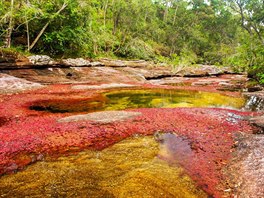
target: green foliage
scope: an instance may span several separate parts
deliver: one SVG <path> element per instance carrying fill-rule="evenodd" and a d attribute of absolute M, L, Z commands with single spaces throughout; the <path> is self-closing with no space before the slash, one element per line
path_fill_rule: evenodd
<path fill-rule="evenodd" d="M 254 73 L 253 77 L 263 82 L 264 42 L 264 28 L 263 24 L 264 8 L 263 2 L 256 0 L 242 0 L 238 1 L 232 0 L 207 1 L 199 0 L 171 0 L 167 1 L 161 0 L 99 0 L 23 0 L 14 2 L 13 11 L 11 13 L 11 1 L 0 1 L 0 45 L 5 45 L 11 28 L 11 46 L 25 51 L 29 49 L 34 53 L 46 53 L 53 56 L 69 56 L 74 57 L 81 56 L 92 57 L 105 56 L 162 61 L 174 67 L 192 65 L 197 63 L 202 64 L 227 65 L 231 66 L 238 71 L 248 71 Z M 29 48 L 33 42 L 33 49 Z"/>
<path fill-rule="evenodd" d="M 128 40 L 125 44 L 121 46 L 121 48 L 117 54 L 123 57 L 136 58 L 147 60 L 150 60 L 154 58 L 155 56 L 153 48 L 148 44 L 142 40 L 136 38 L 134 39 Z"/>
<path fill-rule="evenodd" d="M 260 73 L 258 74 L 259 80 L 259 82 L 264 85 L 264 73 Z"/>
<path fill-rule="evenodd" d="M 251 77 L 258 80 L 261 84 L 264 84 L 264 65 L 254 65 L 254 66 L 250 68 L 248 72 L 250 77 Z"/>
<path fill-rule="evenodd" d="M 18 47 L 13 47 L 9 48 L 0 48 L 0 63 L 2 60 L 9 61 L 10 59 L 14 61 L 15 59 L 24 58 L 22 57 L 27 56 L 32 55 L 28 52 L 25 52 L 22 48 Z"/>
<path fill-rule="evenodd" d="M 179 64 L 184 65 L 188 65 L 195 64 L 197 61 L 197 57 L 196 53 L 195 53 L 189 49 L 188 48 L 184 48 L 180 54 L 180 59 Z"/>

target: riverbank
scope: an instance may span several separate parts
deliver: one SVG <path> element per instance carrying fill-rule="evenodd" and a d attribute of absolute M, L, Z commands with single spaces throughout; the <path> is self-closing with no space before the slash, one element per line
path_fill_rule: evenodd
<path fill-rule="evenodd" d="M 238 134 L 251 135 L 263 142 L 261 138 L 263 134 L 263 100 L 261 87 L 256 86 L 256 92 L 248 93 L 248 77 L 244 74 L 237 74 L 227 68 L 199 65 L 194 68 L 182 68 L 178 70 L 144 61 L 125 61 L 104 59 L 95 61 L 80 59 L 65 60 L 59 63 L 44 57 L 46 62 L 30 58 L 24 62 L 14 62 L 12 66 L 1 63 L 0 111 L 1 159 L 0 174 L 9 173 L 24 169 L 25 166 L 51 157 L 55 159 L 61 156 L 70 155 L 87 150 L 103 150 L 129 137 L 136 135 L 146 135 L 151 136 L 157 132 L 174 134 L 185 140 L 189 146 L 190 156 L 185 156 L 172 146 L 171 154 L 160 157 L 169 164 L 179 164 L 198 186 L 208 194 L 217 197 L 238 195 L 245 195 L 253 193 L 257 190 L 261 192 L 261 186 L 257 183 L 243 191 L 245 178 L 248 173 L 258 181 L 263 169 L 258 169 L 258 175 L 251 169 L 245 168 L 238 173 L 245 176 L 239 178 L 235 177 L 229 178 L 229 171 L 237 175 L 234 168 L 228 169 L 233 164 L 245 164 L 244 160 L 248 161 L 239 150 L 244 140 Z M 162 106 L 174 97 L 172 91 L 184 90 L 178 98 L 185 98 L 186 94 L 196 96 L 195 102 L 191 100 L 183 101 L 174 100 L 173 104 L 178 104 L 178 106 Z M 156 105 L 151 108 L 128 106 L 132 104 L 127 98 L 143 98 L 144 103 Z M 92 113 L 103 108 L 105 111 L 105 106 L 113 97 L 119 104 L 114 103 L 115 109 L 109 109 L 102 115 Z M 103 95 L 111 91 L 115 92 L 124 91 L 120 95 Z M 170 90 L 170 98 L 162 92 L 156 90 Z M 243 94 L 254 96 L 247 100 L 243 98 Z M 255 162 L 261 163 L 261 158 L 253 156 Z M 246 152 L 250 153 L 255 148 L 247 147 Z M 124 96 L 124 93 L 132 91 L 132 95 Z M 152 99 L 146 99 L 149 94 Z M 163 141 L 162 135 L 158 141 Z M 222 182 L 231 180 L 228 184 Z M 200 98 L 200 102 L 197 102 L 196 98 Z"/>

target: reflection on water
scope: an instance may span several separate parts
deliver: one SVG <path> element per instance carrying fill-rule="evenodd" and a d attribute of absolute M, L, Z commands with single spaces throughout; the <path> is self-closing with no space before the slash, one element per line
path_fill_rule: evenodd
<path fill-rule="evenodd" d="M 102 108 L 103 104 L 101 100 L 95 99 L 94 101 L 90 101 L 86 99 L 77 99 L 71 98 L 73 99 L 66 99 L 48 100 L 38 101 L 33 105 L 29 107 L 29 109 L 37 111 L 44 111 L 54 113 L 68 113 L 87 112 L 92 112 Z"/>
<path fill-rule="evenodd" d="M 155 137 L 155 138 L 159 143 L 160 141 L 160 151 L 158 156 L 162 159 L 166 160 L 167 162 L 175 164 L 180 162 L 182 164 L 186 163 L 190 163 L 190 159 L 195 156 L 194 155 L 194 151 L 191 147 L 191 143 L 186 138 L 170 133 L 158 134 L 158 136 L 156 132 Z"/>
<path fill-rule="evenodd" d="M 39 101 L 30 107 L 30 109 L 40 111 L 46 111 L 54 113 L 65 113 L 101 111 L 102 110 L 120 110 L 132 108 L 159 108 L 188 107 L 216 107 L 231 108 L 240 109 L 244 107 L 245 103 L 245 98 L 236 98 L 224 95 L 217 93 L 201 92 L 197 91 L 169 90 L 153 89 L 148 89 L 146 90 L 121 90 L 108 92 L 104 93 L 102 97 L 94 101 L 85 99 L 80 99 L 76 100 L 72 99 L 64 99 L 53 101 L 51 100 Z"/>
<path fill-rule="evenodd" d="M 161 150 L 159 150 L 159 146 L 153 137 L 136 137 L 125 140 L 113 146 L 102 151 L 88 151 L 82 152 L 75 156 L 61 157 L 56 160 L 48 160 L 31 165 L 25 170 L 12 175 L 8 175 L 1 177 L 0 184 L 0 197 L 96 197 L 118 197 L 122 198 L 133 197 L 155 197 L 188 198 L 197 197 L 202 198 L 207 196 L 203 191 L 198 189 L 192 180 L 183 172 L 182 168 L 175 166 L 170 166 L 165 162 L 156 156 L 165 156 L 165 152 L 174 152 L 172 156 L 184 157 L 183 152 L 190 156 L 192 151 L 185 140 L 171 134 L 162 135 L 161 141 L 165 140 L 166 144 L 161 144 Z"/>

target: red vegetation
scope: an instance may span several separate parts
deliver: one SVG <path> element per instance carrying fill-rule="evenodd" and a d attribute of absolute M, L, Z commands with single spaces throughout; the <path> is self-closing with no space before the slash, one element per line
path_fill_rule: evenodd
<path fill-rule="evenodd" d="M 233 138 L 235 133 L 241 132 L 248 133 L 252 133 L 252 128 L 247 122 L 232 115 L 246 116 L 252 113 L 232 110 L 201 108 L 148 109 L 139 109 L 131 111 L 141 112 L 142 115 L 132 120 L 107 124 L 99 124 L 89 121 L 65 123 L 58 123 L 57 119 L 73 114 L 54 114 L 30 110 L 27 108 L 37 100 L 55 99 L 59 97 L 80 99 L 98 95 L 87 91 L 82 93 L 77 91 L 69 92 L 67 85 L 62 86 L 56 85 L 38 91 L 12 95 L 1 96 L 0 115 L 6 116 L 0 118 L 0 175 L 20 169 L 26 165 L 41 159 L 46 155 L 58 156 L 70 152 L 74 152 L 86 149 L 95 149 L 100 150 L 105 148 L 135 134 L 150 135 L 157 131 L 170 132 L 174 132 L 181 136 L 185 137 L 191 142 L 191 146 L 195 153 L 195 157 L 189 157 L 179 163 L 183 166 L 188 174 L 207 192 L 216 197 L 220 197 L 222 191 L 218 188 L 224 179 L 221 170 L 230 158 L 232 149 L 234 142 Z M 8 116 L 8 122 L 5 121 Z"/>

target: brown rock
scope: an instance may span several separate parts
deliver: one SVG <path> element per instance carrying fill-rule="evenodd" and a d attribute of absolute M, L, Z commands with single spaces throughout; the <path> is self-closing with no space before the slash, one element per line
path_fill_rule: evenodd
<path fill-rule="evenodd" d="M 230 165 L 229 165 L 227 174 L 231 180 L 233 192 L 234 192 L 232 197 L 264 197 L 264 190 L 263 186 L 264 182 L 264 162 L 263 158 L 264 148 L 264 135 L 260 134 L 261 135 L 255 135 L 251 134 L 251 135 L 240 134 L 237 138 L 235 150 L 233 154 L 234 157 Z"/>
<path fill-rule="evenodd" d="M 264 132 L 264 116 L 257 116 L 259 117 L 254 117 L 250 119 L 250 121 L 252 124 L 262 128 Z"/>

